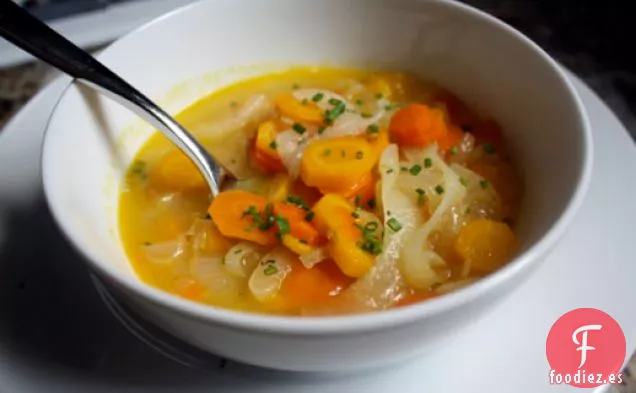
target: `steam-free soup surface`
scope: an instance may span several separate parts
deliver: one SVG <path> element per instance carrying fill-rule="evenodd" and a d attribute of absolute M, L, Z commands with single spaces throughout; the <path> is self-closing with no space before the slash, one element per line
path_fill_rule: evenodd
<path fill-rule="evenodd" d="M 148 284 L 190 300 L 235 310 L 292 315 L 327 315 L 388 309 L 430 299 L 473 282 L 505 265 L 515 255 L 516 239 L 512 228 L 521 195 L 521 184 L 506 152 L 504 137 L 495 121 L 472 112 L 451 93 L 404 73 L 314 68 L 302 68 L 244 81 L 209 95 L 180 114 L 177 119 L 196 136 L 218 161 L 240 178 L 227 183 L 223 192 L 210 203 L 209 190 L 193 164 L 159 133 L 155 135 L 141 148 L 125 179 L 120 204 L 121 235 L 127 253 L 139 277 Z"/>

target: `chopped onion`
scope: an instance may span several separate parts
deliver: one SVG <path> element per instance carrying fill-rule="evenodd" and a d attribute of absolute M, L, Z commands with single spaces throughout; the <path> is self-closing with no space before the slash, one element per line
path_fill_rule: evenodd
<path fill-rule="evenodd" d="M 153 263 L 165 265 L 171 264 L 177 260 L 183 258 L 188 254 L 190 245 L 185 237 L 183 237 L 175 241 L 170 241 L 145 245 L 143 247 L 147 259 Z"/>
<path fill-rule="evenodd" d="M 209 238 L 212 234 L 214 230 L 214 224 L 211 220 L 196 218 L 192 225 L 186 234 L 186 236 L 190 237 L 192 246 L 195 253 L 199 253 L 206 248 L 207 243 Z"/>
<path fill-rule="evenodd" d="M 290 251 L 282 247 L 278 247 L 263 257 L 259 262 L 253 271 L 248 283 L 249 290 L 258 301 L 265 302 L 272 299 L 276 295 L 280 289 L 283 281 L 291 269 L 292 264 L 295 257 Z"/>
<path fill-rule="evenodd" d="M 300 170 L 300 164 L 303 153 L 307 145 L 307 141 L 306 138 L 292 130 L 287 130 L 279 133 L 276 138 L 277 151 L 290 176 L 294 178 L 298 177 Z"/>
<path fill-rule="evenodd" d="M 193 277 L 207 287 L 211 295 L 216 299 L 234 299 L 239 296 L 240 290 L 240 283 L 227 272 L 223 264 L 223 256 L 219 255 L 211 257 L 201 257 L 193 258 L 190 267 L 190 272 Z"/>
<path fill-rule="evenodd" d="M 330 254 L 325 247 L 316 247 L 309 253 L 305 255 L 299 257 L 300 261 L 306 268 L 310 269 L 319 263 L 329 258 Z"/>
<path fill-rule="evenodd" d="M 237 277 L 248 277 L 252 272 L 262 256 L 258 247 L 252 243 L 246 242 L 241 242 L 230 248 L 225 257 L 225 268 L 228 272 Z"/>

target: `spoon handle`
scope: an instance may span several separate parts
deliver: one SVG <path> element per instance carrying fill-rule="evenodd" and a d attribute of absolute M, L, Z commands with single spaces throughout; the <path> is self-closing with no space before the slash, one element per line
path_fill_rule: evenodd
<path fill-rule="evenodd" d="M 87 53 L 37 19 L 11 0 L 0 0 L 0 35 L 20 48 L 71 76 L 83 84 L 95 89 L 129 109 L 158 129 L 184 152 L 196 165 L 206 180 L 214 198 L 219 192 L 220 168 L 199 142 L 170 116 L 148 98 Z"/>

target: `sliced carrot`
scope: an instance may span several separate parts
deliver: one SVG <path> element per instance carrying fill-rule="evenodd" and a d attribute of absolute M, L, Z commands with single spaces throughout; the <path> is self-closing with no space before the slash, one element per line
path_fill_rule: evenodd
<path fill-rule="evenodd" d="M 374 178 L 373 173 L 370 172 L 363 175 L 359 180 L 345 188 L 341 189 L 335 188 L 321 188 L 321 192 L 325 194 L 329 194 L 331 193 L 340 195 L 347 199 L 352 199 L 357 195 L 361 194 L 361 190 L 367 188 L 372 182 Z"/>
<path fill-rule="evenodd" d="M 228 190 L 220 193 L 212 202 L 208 210 L 209 213 L 219 230 L 224 236 L 252 241 L 258 244 L 265 245 L 273 244 L 277 241 L 274 230 L 260 230 L 258 227 L 259 223 L 255 221 L 254 215 L 245 213 L 251 210 L 259 213 L 264 212 L 268 202 L 265 197 L 240 190 Z"/>
<path fill-rule="evenodd" d="M 193 162 L 183 153 L 179 150 L 175 149 L 166 154 L 157 164 L 153 169 L 151 173 L 151 182 L 159 188 L 180 191 L 199 191 L 207 188 L 207 183 Z"/>
<path fill-rule="evenodd" d="M 410 104 L 398 110 L 391 119 L 390 128 L 391 137 L 399 146 L 423 147 L 432 143 L 442 141 L 448 136 L 449 130 L 442 110 L 421 104 Z"/>
<path fill-rule="evenodd" d="M 300 256 L 307 255 L 314 251 L 314 247 L 305 242 L 302 241 L 291 235 L 282 235 L 282 241 L 283 245 L 296 254 Z"/>
<path fill-rule="evenodd" d="M 355 208 L 341 196 L 334 194 L 327 194 L 314 206 L 315 218 L 315 224 L 318 229 L 324 236 L 328 237 L 329 241 L 327 248 L 336 263 L 344 274 L 350 277 L 358 278 L 364 275 L 372 266 L 376 258 L 360 248 L 359 244 L 362 238 L 362 233 L 360 229 L 355 226 L 356 222 L 352 215 Z"/>
<path fill-rule="evenodd" d="M 312 206 L 322 197 L 322 193 L 316 188 L 305 185 L 302 180 L 298 180 L 292 185 L 291 194 L 301 197 L 303 201 L 308 205 L 306 206 Z"/>
<path fill-rule="evenodd" d="M 304 104 L 296 99 L 291 93 L 284 93 L 275 98 L 275 104 L 282 116 L 287 117 L 295 121 L 317 125 L 322 125 L 324 121 L 324 113 L 316 104 L 312 102 Z"/>
<path fill-rule="evenodd" d="M 331 297 L 335 296 L 351 284 L 353 280 L 342 273 L 333 261 L 325 261 L 309 269 L 308 269 L 298 262 L 293 264 L 291 271 L 285 279 L 282 285 L 281 292 L 283 298 L 288 307 L 293 308 L 299 308 L 321 305 Z"/>
<path fill-rule="evenodd" d="M 371 146 L 364 138 L 354 137 L 342 137 L 325 140 L 319 140 L 312 143 L 306 148 L 302 158 L 300 175 L 305 184 L 323 190 L 345 190 L 355 185 L 365 175 L 371 171 L 377 160 L 376 156 Z"/>
<path fill-rule="evenodd" d="M 319 243 L 320 237 L 318 231 L 306 220 L 307 216 L 307 211 L 300 207 L 299 206 L 287 203 L 274 203 L 274 214 L 278 215 L 287 220 L 290 228 L 290 235 L 299 240 L 299 241 L 303 241 L 310 245 L 315 245 Z"/>
<path fill-rule="evenodd" d="M 403 307 L 418 303 L 438 296 L 438 294 L 431 292 L 417 292 L 419 293 L 414 293 L 406 296 L 394 304 L 394 307 Z"/>
<path fill-rule="evenodd" d="M 278 173 L 282 173 L 286 170 L 282 162 L 278 159 L 274 159 L 270 156 L 264 154 L 259 150 L 252 148 L 252 155 L 255 164 L 257 168 L 266 173 L 271 174 Z"/>

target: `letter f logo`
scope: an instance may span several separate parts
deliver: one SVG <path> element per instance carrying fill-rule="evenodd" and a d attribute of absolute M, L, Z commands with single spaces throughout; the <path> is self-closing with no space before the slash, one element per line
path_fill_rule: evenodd
<path fill-rule="evenodd" d="M 581 346 L 577 348 L 577 351 L 581 351 L 581 362 L 578 368 L 581 368 L 585 364 L 586 360 L 586 354 L 588 350 L 595 350 L 595 348 L 587 345 L 588 331 L 591 330 L 600 330 L 602 327 L 602 325 L 586 325 L 582 326 L 575 330 L 572 336 L 572 341 L 576 344 Z M 578 340 L 577 335 L 582 332 L 582 339 L 580 343 Z"/>

